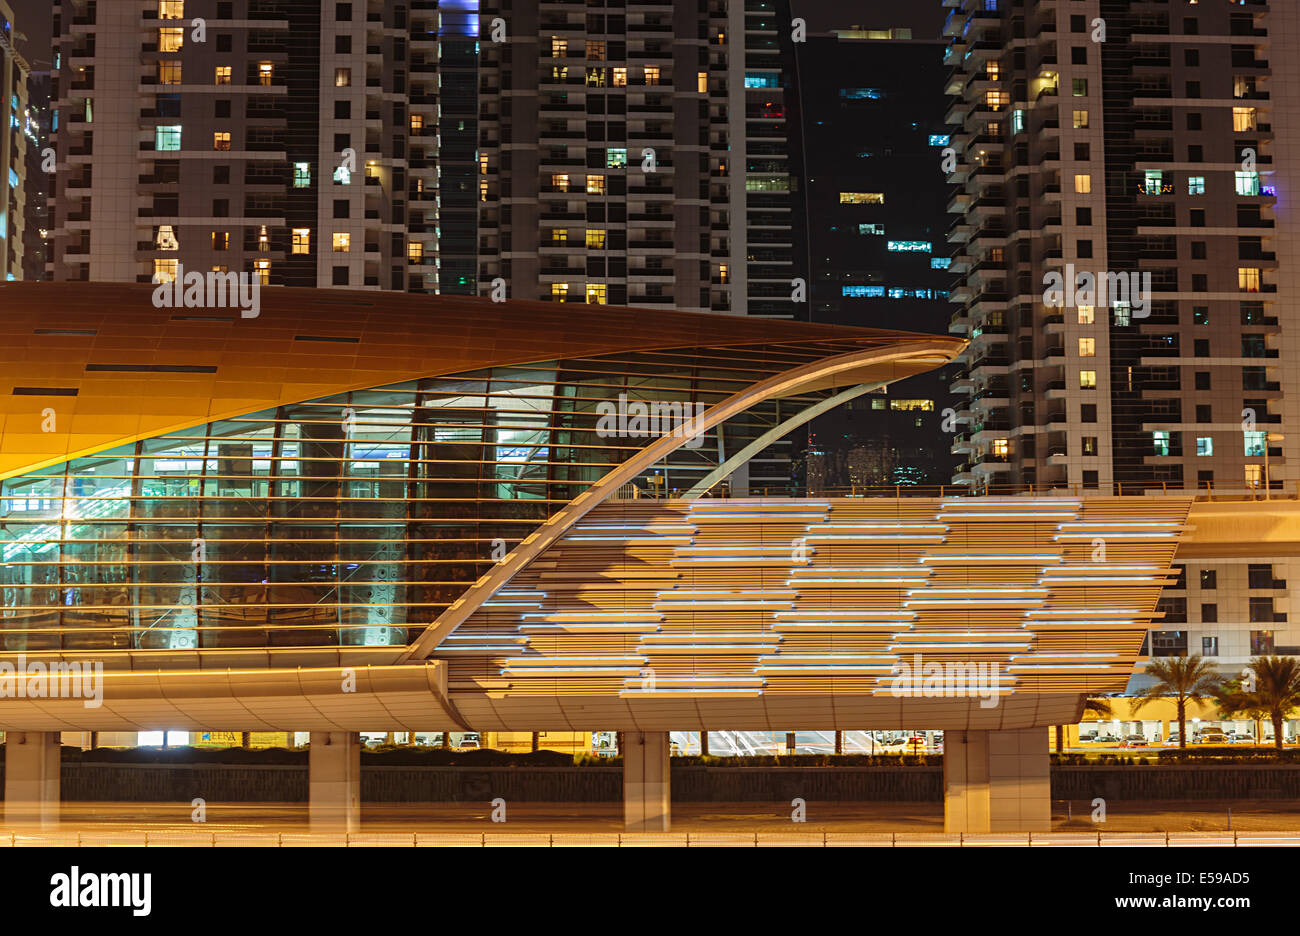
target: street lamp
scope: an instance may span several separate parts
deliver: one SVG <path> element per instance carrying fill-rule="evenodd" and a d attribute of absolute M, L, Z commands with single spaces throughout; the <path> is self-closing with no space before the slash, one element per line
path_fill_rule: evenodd
<path fill-rule="evenodd" d="M 1271 478 L 1269 470 L 1269 444 L 1275 442 L 1281 442 L 1285 440 L 1285 435 L 1273 432 L 1268 432 L 1265 441 L 1264 469 L 1266 496 L 1266 500 L 1271 499 Z"/>

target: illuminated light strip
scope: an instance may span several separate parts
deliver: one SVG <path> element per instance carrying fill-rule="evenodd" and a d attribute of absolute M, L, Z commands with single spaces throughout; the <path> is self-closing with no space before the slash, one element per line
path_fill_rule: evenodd
<path fill-rule="evenodd" d="M 807 663 L 818 662 L 851 662 L 857 664 L 863 664 L 874 661 L 892 666 L 896 663 L 896 659 L 891 655 L 846 653 L 842 654 L 813 654 L 785 653 L 781 652 L 775 655 L 759 657 L 759 664 L 768 664 L 798 661 Z"/>
<path fill-rule="evenodd" d="M 1118 658 L 1121 654 L 1110 652 L 1046 653 L 1040 652 L 1035 654 L 1009 656 L 1010 660 L 1023 659 L 1047 660 L 1060 659 L 1089 658 Z"/>
<path fill-rule="evenodd" d="M 1113 669 L 1117 667 L 1122 671 L 1127 671 L 1130 666 L 1126 663 L 1084 663 L 1062 664 L 1039 663 L 1029 664 L 1007 664 L 1007 670 L 1048 670 L 1069 671 L 1087 669 L 1091 670 L 1100 669 Z"/>
<path fill-rule="evenodd" d="M 696 697 L 704 697 L 715 695 L 732 697 L 737 696 L 749 696 L 758 697 L 763 695 L 762 690 L 757 688 L 702 687 L 698 688 L 632 689 L 623 689 L 619 691 L 619 697 L 640 696 L 675 695 L 688 695 Z"/>
<path fill-rule="evenodd" d="M 934 523 L 920 524 L 898 523 L 831 523 L 808 527 L 809 533 L 818 530 L 871 530 L 876 529 L 889 530 L 893 529 L 902 530 L 935 530 L 946 531 L 950 528 L 946 525 Z"/>
<path fill-rule="evenodd" d="M 539 591 L 504 591 L 497 592 L 498 597 L 510 597 L 514 598 L 525 597 L 546 597 L 547 593 Z"/>
<path fill-rule="evenodd" d="M 678 642 L 685 640 L 706 641 L 711 640 L 737 642 L 751 641 L 757 643 L 767 643 L 773 640 L 772 635 L 753 634 L 704 633 L 696 634 L 672 635 L 663 635 L 655 637 L 646 637 L 646 641 Z"/>
<path fill-rule="evenodd" d="M 549 612 L 525 613 L 522 617 L 526 619 L 538 619 L 545 622 L 562 622 L 571 620 L 578 621 L 595 619 L 600 620 L 645 621 L 660 622 L 664 620 L 663 615 L 650 612 L 608 611 L 576 611 L 572 612 Z"/>
<path fill-rule="evenodd" d="M 815 673 L 824 675 L 837 673 L 848 674 L 870 675 L 882 672 L 892 672 L 892 667 L 888 665 L 792 665 L 788 666 L 770 665 L 762 665 L 755 668 L 754 672 L 765 674 L 781 674 L 794 675 Z"/>
<path fill-rule="evenodd" d="M 549 666 L 567 664 L 585 664 L 592 663 L 600 665 L 617 666 L 634 666 L 643 664 L 647 661 L 641 656 L 557 656 L 551 657 L 522 658 L 513 662 L 513 665 L 528 666 L 534 665 Z"/>
<path fill-rule="evenodd" d="M 903 607 L 933 607 L 937 608 L 966 607 L 1012 608 L 1039 607 L 1046 602 L 1048 598 L 1008 598 L 966 599 L 953 598 L 949 599 L 909 599 L 903 601 Z"/>
<path fill-rule="evenodd" d="M 1140 533 L 1114 533 L 1108 532 L 1104 534 L 1095 533 L 1057 533 L 1054 537 L 1055 541 L 1070 540 L 1090 540 L 1096 538 L 1110 539 L 1123 538 L 1141 539 L 1176 538 L 1181 534 L 1177 532 L 1166 533 L 1153 531 Z"/>
<path fill-rule="evenodd" d="M 755 552 L 789 556 L 794 549 L 788 545 L 776 546 L 767 545 L 757 546 L 696 546 L 692 545 L 679 550 L 679 554 L 691 554 L 707 552 L 727 551 L 734 552 Z"/>
<path fill-rule="evenodd" d="M 519 624 L 520 630 L 541 633 L 550 632 L 584 634 L 641 634 L 654 633 L 661 630 L 660 625 L 651 623 L 581 623 L 535 624 Z"/>
<path fill-rule="evenodd" d="M 743 654 L 748 655 L 758 652 L 775 650 L 778 645 L 774 642 L 766 645 L 738 644 L 694 644 L 638 646 L 636 652 L 643 652 L 649 655 L 686 655 L 709 654 Z"/>
<path fill-rule="evenodd" d="M 506 641 L 520 643 L 526 643 L 528 638 L 512 633 L 504 633 L 502 634 L 470 634 L 462 635 L 452 634 L 444 638 L 444 643 L 455 641 L 485 641 L 489 642 L 500 641 Z"/>
<path fill-rule="evenodd" d="M 631 536 L 625 537 L 615 536 L 569 535 L 564 537 L 562 543 L 585 542 L 616 542 L 631 545 L 689 545 L 693 540 L 687 536 Z"/>
<path fill-rule="evenodd" d="M 1182 527 L 1183 523 L 1179 521 L 1151 521 L 1118 520 L 1114 521 L 1070 521 L 1058 525 L 1059 529 L 1069 528 L 1114 527 Z"/>
<path fill-rule="evenodd" d="M 786 585 L 842 585 L 846 584 L 885 585 L 905 585 L 924 584 L 926 580 L 921 578 L 872 578 L 860 579 L 831 577 L 833 578 L 804 578 L 787 580 Z"/>
<path fill-rule="evenodd" d="M 891 644 L 887 649 L 891 651 L 898 651 L 922 649 L 958 649 L 962 650 L 976 648 L 999 649 L 1027 649 L 1030 644 L 1029 640 L 1016 643 L 1007 640 L 1006 642 L 973 642 L 951 643 L 927 643 Z"/>
<path fill-rule="evenodd" d="M 778 557 L 768 556 L 737 556 L 712 558 L 706 557 L 672 558 L 669 564 L 674 566 L 710 563 L 744 563 L 752 565 L 778 565 L 788 567 L 795 565 L 811 565 L 811 559 L 795 559 L 787 555 Z"/>
<path fill-rule="evenodd" d="M 938 587 L 927 587 L 927 588 L 909 591 L 907 595 L 916 594 L 926 594 L 930 595 L 947 594 L 963 595 L 968 594 L 1009 594 L 1023 596 L 1027 596 L 1031 594 L 1047 594 L 1048 590 L 1044 588 L 1032 587 L 1017 588 L 985 587 L 954 588 Z"/>
<path fill-rule="evenodd" d="M 543 605 L 541 601 L 491 601 L 489 602 L 483 602 L 479 607 L 486 608 L 539 608 Z"/>
<path fill-rule="evenodd" d="M 761 519 L 765 520 L 778 519 L 784 520 L 789 519 L 801 519 L 824 520 L 826 515 L 822 513 L 769 513 L 765 514 L 737 513 L 711 513 L 693 514 L 692 519 L 697 521 L 710 520 L 721 518 L 726 519 Z"/>
<path fill-rule="evenodd" d="M 1032 633 L 1021 630 L 1015 631 L 983 631 L 979 632 L 967 631 L 910 631 L 904 634 L 897 635 L 900 639 L 916 637 L 927 639 L 972 637 L 983 638 L 1003 638 L 1021 641 L 1034 636 Z"/>
<path fill-rule="evenodd" d="M 895 610 L 885 611 L 860 610 L 856 611 L 846 611 L 826 610 L 824 611 L 796 611 L 777 613 L 776 618 L 828 618 L 851 617 L 891 617 L 896 618 L 900 617 L 900 612 Z M 911 613 L 910 618 L 915 619 L 916 615 Z M 903 614 L 904 618 L 910 615 Z"/>
<path fill-rule="evenodd" d="M 916 542 L 920 541 L 946 543 L 946 536 L 941 534 L 907 533 L 889 534 L 885 533 L 863 534 L 829 534 L 821 535 L 809 533 L 805 538 L 810 541 L 839 541 L 846 540 L 859 542 L 868 541 L 899 541 Z"/>
<path fill-rule="evenodd" d="M 666 611 L 701 610 L 724 610 L 754 608 L 791 608 L 794 604 L 794 600 L 778 601 L 750 600 L 730 600 L 721 599 L 713 601 L 655 601 L 651 603 L 653 608 Z"/>
<path fill-rule="evenodd" d="M 515 669 L 511 666 L 500 668 L 499 675 L 515 677 L 529 676 L 578 675 L 614 678 L 625 677 L 634 677 L 640 674 L 637 668 L 617 667 L 562 667 Z"/>
<path fill-rule="evenodd" d="M 938 520 L 972 520 L 1018 518 L 1025 519 L 1043 519 L 1053 517 L 1070 517 L 1075 516 L 1077 512 L 1069 511 L 1015 512 L 992 512 L 976 511 L 972 512 L 942 512 L 936 516 Z"/>
<path fill-rule="evenodd" d="M 665 596 L 670 600 L 687 597 L 714 596 L 722 597 L 755 595 L 771 597 L 783 597 L 794 598 L 798 596 L 796 591 L 785 589 L 770 588 L 772 589 L 748 589 L 734 590 L 712 589 L 669 589 L 658 592 L 656 597 Z"/>
<path fill-rule="evenodd" d="M 1126 582 L 1145 582 L 1154 584 L 1162 580 L 1149 576 L 1062 576 L 1060 577 L 1045 577 L 1038 580 L 1040 584 L 1061 583 L 1069 583 L 1073 582 L 1080 583 L 1103 582 L 1121 581 Z"/>
<path fill-rule="evenodd" d="M 896 574 L 901 573 L 930 575 L 933 570 L 911 566 L 895 566 L 893 567 L 817 567 L 800 570 L 794 570 L 793 574 L 798 575 L 802 573 L 817 574 L 836 573 L 840 572 L 857 574 L 868 573 Z"/>
<path fill-rule="evenodd" d="M 1062 556 L 1050 554 L 989 554 L 981 555 L 949 556 L 945 555 L 927 556 L 920 557 L 920 562 L 964 562 L 971 563 L 994 562 L 1029 563 L 1045 561 L 1050 561 L 1062 562 Z"/>
<path fill-rule="evenodd" d="M 807 621 L 805 622 L 777 622 L 772 626 L 776 630 L 799 631 L 827 631 L 831 632 L 861 630 L 867 628 L 892 628 L 909 625 L 906 621 L 855 622 Z"/>
<path fill-rule="evenodd" d="M 991 506 L 1012 506 L 1029 507 L 1040 506 L 1045 508 L 1070 507 L 1078 507 L 1082 505 L 1081 501 L 1074 500 L 1056 499 L 1035 501 L 1018 498 L 1000 499 L 979 497 L 979 503 Z M 961 507 L 968 508 L 977 506 L 968 499 L 941 501 L 941 506 L 945 509 L 949 507 Z"/>
<path fill-rule="evenodd" d="M 672 530 L 687 533 L 692 532 L 694 528 L 688 524 L 657 523 L 653 522 L 647 525 L 606 523 L 584 523 L 576 524 L 572 529 L 579 530 L 627 530 L 648 532 L 658 530 Z"/>
<path fill-rule="evenodd" d="M 1070 627 L 1080 627 L 1084 626 L 1095 627 L 1119 625 L 1128 627 L 1145 628 L 1149 627 L 1150 622 L 1127 619 L 1111 619 L 1107 620 L 1087 619 L 1063 619 L 1055 621 L 1042 620 L 1035 622 L 1035 626 L 1041 628 Z"/>
<path fill-rule="evenodd" d="M 1026 616 L 1060 616 L 1064 617 L 1080 615 L 1088 615 L 1102 617 L 1112 616 L 1139 615 L 1144 613 L 1136 609 L 1071 609 L 1049 608 L 1050 609 L 1031 610 L 1026 612 Z"/>

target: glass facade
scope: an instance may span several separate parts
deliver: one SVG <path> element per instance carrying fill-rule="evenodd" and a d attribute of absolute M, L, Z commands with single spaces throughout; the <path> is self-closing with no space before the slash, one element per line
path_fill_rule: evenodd
<path fill-rule="evenodd" d="M 499 367 L 349 392 L 182 429 L 2 481 L 0 642 L 6 651 L 168 650 L 404 645 L 534 528 L 654 437 L 598 432 L 599 406 L 643 401 L 710 406 L 768 376 L 847 348 L 812 343 L 744 349 L 677 349 Z M 711 430 L 701 444 L 681 446 L 658 470 L 685 486 L 779 420 L 819 398 L 821 393 L 763 404 L 724 426 L 725 447 Z"/>

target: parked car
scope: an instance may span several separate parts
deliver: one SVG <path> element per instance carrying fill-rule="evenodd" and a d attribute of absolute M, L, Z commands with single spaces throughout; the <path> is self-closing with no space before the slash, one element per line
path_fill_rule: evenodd
<path fill-rule="evenodd" d="M 1133 734 L 1125 737 L 1119 744 L 1120 747 L 1126 748 L 1145 747 L 1149 746 L 1148 740 L 1143 736 L 1139 734 Z"/>
<path fill-rule="evenodd" d="M 477 734 L 472 733 L 463 735 L 456 748 L 462 750 L 470 750 L 481 749 L 480 740 Z"/>
<path fill-rule="evenodd" d="M 1202 731 L 1196 738 L 1195 743 L 1200 744 L 1217 744 L 1224 745 L 1229 743 L 1228 737 L 1220 731 Z"/>
<path fill-rule="evenodd" d="M 1093 739 L 1096 743 L 1103 744 L 1117 744 L 1121 741 L 1118 737 L 1108 734 L 1099 734 Z"/>
<path fill-rule="evenodd" d="M 1180 744 L 1180 733 L 1176 731 L 1173 731 L 1164 743 L 1176 746 Z"/>

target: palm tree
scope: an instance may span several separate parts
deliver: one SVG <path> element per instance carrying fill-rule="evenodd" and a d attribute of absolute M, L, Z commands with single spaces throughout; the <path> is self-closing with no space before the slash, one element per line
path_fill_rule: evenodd
<path fill-rule="evenodd" d="M 1185 749 L 1187 744 L 1186 721 L 1186 709 L 1188 701 L 1201 702 L 1214 697 L 1223 682 L 1214 667 L 1197 654 L 1184 657 L 1170 657 L 1155 659 L 1147 664 L 1145 672 L 1155 680 L 1153 684 L 1137 692 L 1132 702 L 1132 709 L 1135 714 L 1154 699 L 1171 696 L 1175 698 L 1178 724 L 1180 749 Z"/>
<path fill-rule="evenodd" d="M 1242 713 L 1249 715 L 1258 714 L 1271 720 L 1274 728 L 1274 744 L 1280 754 L 1283 749 L 1283 723 L 1288 713 L 1300 706 L 1300 661 L 1294 658 L 1268 655 L 1254 658 L 1249 667 L 1254 674 L 1253 689 L 1248 691 L 1242 680 L 1235 680 L 1216 696 L 1224 714 Z"/>
<path fill-rule="evenodd" d="M 1083 715 L 1092 714 L 1104 718 L 1110 717 L 1113 713 L 1110 704 L 1104 697 L 1088 697 L 1085 701 L 1083 709 Z M 1064 726 L 1055 726 L 1056 749 L 1058 754 L 1064 752 Z"/>

